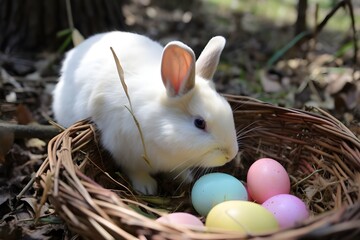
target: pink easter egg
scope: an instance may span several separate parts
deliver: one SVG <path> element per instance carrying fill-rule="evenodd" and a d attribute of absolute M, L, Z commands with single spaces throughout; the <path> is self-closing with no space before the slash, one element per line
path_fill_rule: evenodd
<path fill-rule="evenodd" d="M 247 186 L 251 197 L 257 202 L 261 204 L 262 203 L 271 197 L 280 194 L 288 194 L 290 191 L 290 180 L 288 175 L 284 167 L 278 162 L 270 158 L 263 158 L 256 161 L 251 165 L 247 174 Z"/>
<path fill-rule="evenodd" d="M 190 226 L 194 226 L 203 227 L 204 225 L 197 217 L 191 214 L 182 212 L 174 212 L 176 213 L 171 213 L 163 216 L 157 219 L 156 220 L 156 221 L 164 223 L 173 224 L 185 225 Z"/>

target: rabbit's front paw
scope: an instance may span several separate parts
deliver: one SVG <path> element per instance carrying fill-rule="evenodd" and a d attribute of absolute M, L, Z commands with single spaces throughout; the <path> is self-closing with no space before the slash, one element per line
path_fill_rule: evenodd
<path fill-rule="evenodd" d="M 132 183 L 133 188 L 137 191 L 145 195 L 155 195 L 157 192 L 157 183 L 155 179 L 151 177 L 148 173 L 141 172 L 137 172 L 135 173 L 129 174 L 130 179 Z"/>

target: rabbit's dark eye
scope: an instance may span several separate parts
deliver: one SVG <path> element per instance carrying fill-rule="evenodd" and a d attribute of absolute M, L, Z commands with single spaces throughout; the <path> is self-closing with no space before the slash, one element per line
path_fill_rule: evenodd
<path fill-rule="evenodd" d="M 199 117 L 194 120 L 194 125 L 198 128 L 204 130 L 205 130 L 206 126 L 206 121 L 203 119 Z"/>

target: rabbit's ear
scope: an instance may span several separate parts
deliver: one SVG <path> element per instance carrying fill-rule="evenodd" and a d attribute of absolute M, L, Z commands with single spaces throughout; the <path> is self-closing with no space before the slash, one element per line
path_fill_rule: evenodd
<path fill-rule="evenodd" d="M 194 87 L 195 83 L 195 55 L 193 51 L 189 47 L 182 43 L 177 41 L 174 41 L 167 44 L 164 49 L 162 57 L 161 68 L 161 74 L 164 85 L 166 88 L 168 96 L 174 97 L 183 95 L 190 91 Z"/>
<path fill-rule="evenodd" d="M 215 72 L 218 65 L 221 53 L 225 45 L 226 41 L 224 37 L 220 36 L 216 36 L 211 39 L 206 46 L 200 55 L 197 61 L 196 62 L 196 74 L 202 78 L 211 80 Z"/>

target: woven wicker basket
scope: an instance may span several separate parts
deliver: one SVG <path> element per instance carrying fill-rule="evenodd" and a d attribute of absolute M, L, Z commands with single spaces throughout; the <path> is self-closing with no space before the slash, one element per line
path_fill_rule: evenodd
<path fill-rule="evenodd" d="M 126 181 L 119 191 L 110 190 L 96 183 L 90 172 L 97 168 L 95 164 L 100 156 L 93 153 L 100 152 L 96 131 L 88 121 L 78 122 L 51 140 L 48 146 L 48 157 L 37 173 L 36 187 L 47 196 L 57 212 L 73 232 L 87 239 L 253 239 L 257 238 L 266 239 L 353 239 L 360 234 L 360 142 L 353 133 L 333 117 L 320 109 L 314 108 L 306 111 L 284 108 L 261 102 L 251 98 L 227 95 L 227 98 L 233 107 L 236 127 L 242 134 L 240 142 L 241 160 L 236 166 L 221 169 L 239 177 L 243 177 L 251 163 L 261 157 L 270 157 L 279 161 L 287 170 L 290 176 L 292 185 L 291 192 L 304 200 L 311 211 L 311 218 L 292 228 L 259 236 L 241 235 L 236 233 L 216 231 L 206 231 L 159 223 L 134 210 L 134 206 L 156 216 L 162 214 L 142 201 L 127 188 Z"/>

